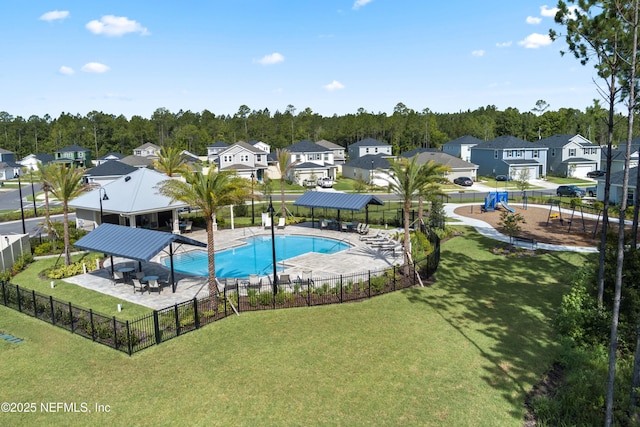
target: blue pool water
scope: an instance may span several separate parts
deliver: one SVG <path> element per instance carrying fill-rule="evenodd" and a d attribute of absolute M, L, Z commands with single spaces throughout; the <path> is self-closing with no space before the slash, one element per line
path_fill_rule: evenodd
<path fill-rule="evenodd" d="M 226 278 L 245 278 L 252 274 L 267 275 L 273 272 L 271 236 L 260 236 L 244 240 L 247 245 L 215 253 L 216 276 Z M 329 254 L 341 251 L 350 248 L 349 244 L 337 240 L 307 236 L 275 236 L 275 242 L 277 263 L 310 252 Z M 208 276 L 208 263 L 206 251 L 193 251 L 188 253 L 174 255 L 174 270 L 179 272 L 202 276 Z M 169 266 L 170 261 L 167 257 L 164 264 Z M 282 270 L 279 264 L 277 269 Z"/>

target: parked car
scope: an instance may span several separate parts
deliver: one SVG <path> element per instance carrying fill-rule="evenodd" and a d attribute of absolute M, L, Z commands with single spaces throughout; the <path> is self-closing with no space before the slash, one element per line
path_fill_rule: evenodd
<path fill-rule="evenodd" d="M 318 179 L 317 184 L 319 186 L 322 188 L 332 188 L 334 184 L 333 180 L 331 178 L 327 177 L 323 177 Z"/>
<path fill-rule="evenodd" d="M 466 186 L 471 186 L 473 185 L 473 181 L 468 177 L 459 177 L 454 179 L 453 183 L 457 185 Z"/>
<path fill-rule="evenodd" d="M 586 176 L 589 178 L 597 178 L 602 177 L 607 174 L 605 173 L 607 172 L 600 170 L 596 170 L 588 172 Z"/>
<path fill-rule="evenodd" d="M 587 195 L 588 193 L 589 197 L 595 197 L 597 194 L 597 186 L 593 186 L 591 187 L 587 187 L 585 190 Z"/>
<path fill-rule="evenodd" d="M 557 196 L 563 196 L 578 197 L 583 198 L 586 194 L 585 190 L 574 185 L 562 185 L 558 187 L 556 192 Z"/>
<path fill-rule="evenodd" d="M 507 175 L 497 175 L 495 178 L 496 181 L 509 181 L 512 179 Z"/>

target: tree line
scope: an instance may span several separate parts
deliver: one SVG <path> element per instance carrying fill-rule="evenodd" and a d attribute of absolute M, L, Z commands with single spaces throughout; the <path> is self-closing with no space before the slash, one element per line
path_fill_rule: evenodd
<path fill-rule="evenodd" d="M 85 115 L 62 113 L 58 117 L 30 115 L 27 119 L 0 110 L 0 148 L 15 152 L 18 159 L 32 153 L 52 153 L 58 149 L 71 145 L 78 145 L 91 150 L 96 158 L 111 152 L 131 153 L 134 148 L 149 141 L 164 148 L 170 146 L 188 150 L 198 155 L 206 155 L 206 146 L 218 141 L 233 143 L 239 141 L 261 140 L 276 148 L 282 148 L 303 139 L 315 141 L 324 139 L 345 147 L 368 136 L 392 144 L 394 154 L 419 147 L 436 148 L 449 141 L 465 135 L 487 140 L 506 135 L 514 136 L 531 142 L 557 134 L 580 134 L 600 145 L 606 145 L 608 112 L 597 100 L 583 111 L 571 108 L 552 110 L 544 100 L 539 100 L 530 111 L 520 111 L 516 108 L 507 108 L 501 111 L 494 105 L 453 113 L 438 113 L 426 108 L 418 112 L 399 102 L 394 108 L 392 114 L 368 112 L 363 107 L 351 114 L 327 117 L 314 112 L 309 108 L 299 111 L 289 104 L 284 112 L 250 108 L 242 104 L 235 114 L 215 114 L 207 109 L 201 112 L 184 111 L 172 112 L 165 108 L 157 108 L 149 119 L 138 115 L 130 117 L 93 111 Z M 615 115 L 621 125 L 614 128 L 616 141 L 623 140 L 625 135 L 623 115 Z"/>

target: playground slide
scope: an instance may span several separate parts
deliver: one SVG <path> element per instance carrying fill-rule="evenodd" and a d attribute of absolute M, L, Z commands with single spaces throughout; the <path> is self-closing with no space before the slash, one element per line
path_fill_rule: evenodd
<path fill-rule="evenodd" d="M 500 203 L 503 208 L 507 210 L 507 211 L 511 213 L 515 212 L 515 209 L 509 206 L 506 201 L 501 201 Z"/>

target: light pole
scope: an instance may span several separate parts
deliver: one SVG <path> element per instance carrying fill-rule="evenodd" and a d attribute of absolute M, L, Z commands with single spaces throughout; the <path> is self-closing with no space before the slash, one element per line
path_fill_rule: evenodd
<path fill-rule="evenodd" d="M 37 211 L 35 194 L 34 187 L 33 179 L 33 175 L 31 171 L 30 172 L 30 180 L 32 191 L 33 203 L 34 213 L 34 217 L 37 217 Z"/>
<path fill-rule="evenodd" d="M 105 200 L 109 200 L 106 191 L 103 187 L 99 187 L 99 196 L 100 216 L 100 224 L 104 223 L 103 222 L 103 206 L 102 201 Z M 101 194 L 104 193 L 104 195 Z"/>
<path fill-rule="evenodd" d="M 254 180 L 255 176 L 254 172 L 252 172 L 250 178 L 251 176 L 251 208 L 252 220 L 251 225 L 255 225 L 254 205 Z"/>
<path fill-rule="evenodd" d="M 18 179 L 19 189 L 20 206 L 21 214 L 22 228 L 23 234 L 26 234 L 26 230 L 24 214 L 24 210 L 22 197 L 21 184 L 20 174 L 16 172 L 15 177 L 19 178 Z"/>
<path fill-rule="evenodd" d="M 272 203 L 272 197 L 270 197 L 270 201 L 268 211 L 270 214 L 271 221 L 270 228 L 271 226 L 272 248 L 273 274 L 274 275 L 273 286 L 273 291 L 274 299 L 277 292 L 277 288 L 278 280 L 277 276 L 276 253 L 275 244 L 274 221 L 274 209 Z"/>

